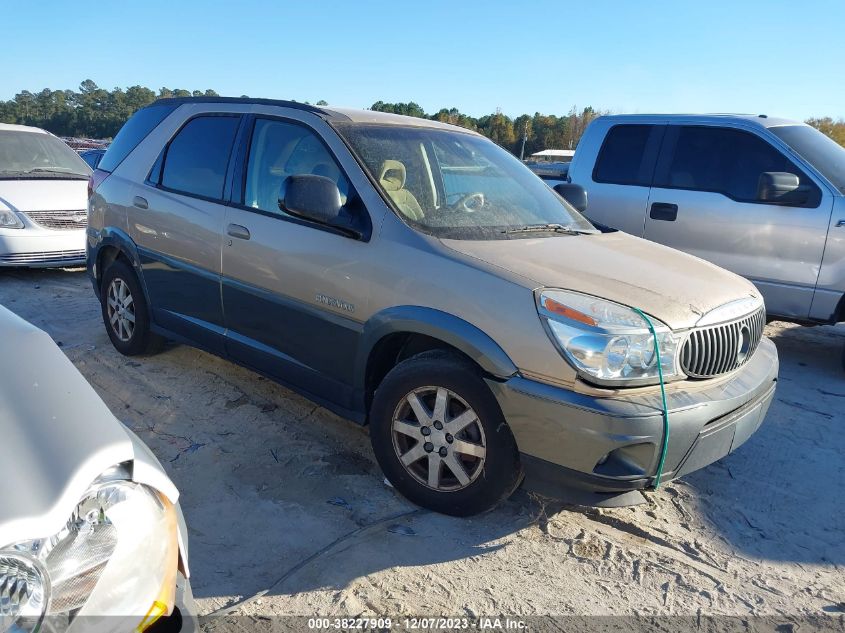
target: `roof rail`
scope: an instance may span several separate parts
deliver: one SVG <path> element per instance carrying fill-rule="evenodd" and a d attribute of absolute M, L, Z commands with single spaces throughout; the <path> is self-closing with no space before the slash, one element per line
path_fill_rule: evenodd
<path fill-rule="evenodd" d="M 193 103 L 224 103 L 245 104 L 266 105 L 292 108 L 323 115 L 329 114 L 326 111 L 319 107 L 293 101 L 260 98 L 238 97 L 201 96 L 195 97 L 174 97 L 160 98 L 149 105 Z"/>

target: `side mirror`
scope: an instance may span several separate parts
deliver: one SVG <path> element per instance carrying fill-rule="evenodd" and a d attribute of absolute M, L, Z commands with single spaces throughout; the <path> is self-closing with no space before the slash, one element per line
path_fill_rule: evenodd
<path fill-rule="evenodd" d="M 284 195 L 278 199 L 280 208 L 294 215 L 323 224 L 332 225 L 338 221 L 343 205 L 341 194 L 335 182 L 331 179 L 323 176 L 310 174 L 288 176 L 283 187 Z"/>
<path fill-rule="evenodd" d="M 554 190 L 579 212 L 584 213 L 587 208 L 587 193 L 585 189 L 579 185 L 570 183 L 562 183 L 554 186 Z"/>
<path fill-rule="evenodd" d="M 758 179 L 757 197 L 758 201 L 776 204 L 786 204 L 799 205 L 808 202 L 810 188 L 800 185 L 799 177 L 793 173 L 785 172 L 763 172 Z"/>

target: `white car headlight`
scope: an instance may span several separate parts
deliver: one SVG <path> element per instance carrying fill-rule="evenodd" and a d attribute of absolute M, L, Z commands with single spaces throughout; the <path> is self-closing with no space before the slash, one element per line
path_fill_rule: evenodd
<path fill-rule="evenodd" d="M 564 290 L 544 290 L 538 294 L 538 310 L 552 339 L 565 357 L 585 380 L 596 384 L 610 386 L 629 386 L 657 384 L 659 377 L 653 337 L 644 318 L 629 307 L 596 297 Z M 684 377 L 677 364 L 677 358 L 681 337 L 673 333 L 669 327 L 653 317 L 649 317 L 657 335 L 664 380 Z"/>
<path fill-rule="evenodd" d="M 127 480 L 101 477 L 85 494 L 64 527 L 57 534 L 0 547 L 0 633 L 37 630 L 42 619 L 60 624 L 81 616 L 123 616 L 141 631 L 162 615 L 169 614 L 173 608 L 178 560 L 178 544 L 176 510 L 168 500 L 149 487 Z"/>
<path fill-rule="evenodd" d="M 15 212 L 7 209 L 0 209 L 0 228 L 7 229 L 20 229 L 25 227 L 23 223 Z"/>

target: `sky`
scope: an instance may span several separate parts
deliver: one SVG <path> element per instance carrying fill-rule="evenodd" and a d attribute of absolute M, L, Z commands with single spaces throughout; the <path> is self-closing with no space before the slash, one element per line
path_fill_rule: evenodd
<path fill-rule="evenodd" d="M 561 114 L 588 106 L 614 112 L 742 112 L 801 119 L 816 116 L 845 117 L 845 0 L 648 1 L 598 0 L 567 1 L 441 0 L 383 2 L 318 0 L 285 1 L 149 0 L 142 2 L 11 2 L 0 2 L 3 46 L 0 99 L 10 99 L 21 90 L 74 89 L 88 77 L 104 88 L 136 86 L 213 90 L 225 95 L 291 99 L 314 102 L 321 99 L 338 106 L 368 107 L 376 101 L 415 101 L 430 113 L 451 106 L 475 117 L 500 110 L 511 117 L 524 113 Z"/>

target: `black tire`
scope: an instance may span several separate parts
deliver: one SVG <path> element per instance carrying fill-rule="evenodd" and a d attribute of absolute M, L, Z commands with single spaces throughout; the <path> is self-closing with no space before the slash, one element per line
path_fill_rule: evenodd
<path fill-rule="evenodd" d="M 440 350 L 421 353 L 400 363 L 390 371 L 376 390 L 370 412 L 371 440 L 375 455 L 386 477 L 397 490 L 415 504 L 440 513 L 456 516 L 468 516 L 489 510 L 508 497 L 520 483 L 522 472 L 516 443 L 496 400 L 474 364 L 456 354 Z M 474 432 L 479 443 L 487 447 L 483 460 L 455 451 L 454 457 L 461 461 L 461 466 L 469 465 L 464 474 L 471 473 L 472 479 L 462 487 L 446 491 L 433 488 L 420 481 L 431 468 L 432 460 L 438 461 L 436 455 L 424 455 L 406 468 L 400 460 L 400 453 L 404 456 L 411 452 L 397 445 L 407 437 L 403 433 L 393 434 L 394 413 L 411 410 L 407 397 L 417 389 L 421 398 L 437 399 L 439 390 L 426 397 L 425 389 L 448 389 L 449 407 L 459 413 L 471 408 L 474 412 L 476 422 L 460 433 Z M 449 448 L 466 445 L 466 435 L 449 439 L 448 423 L 438 428 L 438 440 L 447 453 L 436 453 L 452 460 Z M 420 439 L 408 439 L 413 449 L 419 451 L 417 444 L 425 450 L 425 440 L 435 438 L 432 434 L 436 418 L 435 407 L 424 405 L 432 418 L 429 435 L 424 436 L 420 423 Z M 462 486 L 449 464 L 438 467 L 437 481 L 447 482 L 451 478 L 455 486 Z M 442 417 L 454 420 L 460 416 L 448 413 Z"/>
<path fill-rule="evenodd" d="M 102 278 L 100 296 L 103 321 L 112 344 L 122 355 L 131 356 L 156 353 L 162 349 L 166 340 L 150 331 L 149 314 L 145 297 L 136 274 L 132 268 L 122 260 L 115 260 L 105 271 Z M 131 333 L 113 324 L 109 306 L 110 292 L 113 283 L 117 289 L 123 283 L 131 298 L 131 316 L 135 321 Z"/>

